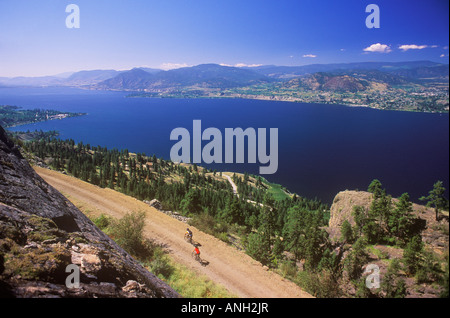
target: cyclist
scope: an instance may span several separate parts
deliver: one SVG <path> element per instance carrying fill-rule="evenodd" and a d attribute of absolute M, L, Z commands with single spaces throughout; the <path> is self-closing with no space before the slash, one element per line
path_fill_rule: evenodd
<path fill-rule="evenodd" d="M 186 230 L 185 237 L 186 237 L 190 240 L 188 241 L 192 241 L 193 234 L 191 230 L 188 228 Z"/>
<path fill-rule="evenodd" d="M 200 252 L 197 245 L 196 245 L 193 252 L 195 255 L 196 259 L 200 259 Z"/>

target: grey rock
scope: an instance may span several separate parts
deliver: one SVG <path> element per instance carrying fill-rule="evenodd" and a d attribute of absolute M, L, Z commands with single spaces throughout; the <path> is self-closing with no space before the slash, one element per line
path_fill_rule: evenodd
<path fill-rule="evenodd" d="M 4 129 L 0 126 L 0 269 L 0 296 L 15 297 L 131 297 L 120 288 L 130 279 L 146 286 L 132 297 L 181 297 L 178 293 L 143 267 L 97 227 L 80 211 L 60 193 L 44 181 L 31 167 L 21 154 L 19 150 L 7 136 Z M 73 262 L 81 267 L 81 287 L 76 290 L 66 288 L 65 281 L 67 274 L 64 269 Z M 24 274 L 17 275 L 10 269 L 14 265 L 19 265 Z M 11 246 L 20 251 L 20 257 L 12 257 L 9 250 Z M 89 242 L 86 244 L 77 244 L 76 241 Z M 43 263 L 33 263 L 35 259 L 41 260 Z"/>

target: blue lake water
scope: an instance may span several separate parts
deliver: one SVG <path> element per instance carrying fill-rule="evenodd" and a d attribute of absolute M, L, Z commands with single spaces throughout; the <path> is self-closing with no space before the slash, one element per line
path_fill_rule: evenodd
<path fill-rule="evenodd" d="M 378 178 L 389 193 L 396 197 L 407 191 L 414 201 L 429 191 L 437 180 L 442 180 L 447 190 L 449 186 L 449 114 L 438 114 L 383 111 L 364 108 L 353 108 L 337 105 L 318 105 L 282 102 L 229 99 L 172 99 L 126 98 L 126 93 L 114 92 L 89 91 L 69 88 L 0 88 L 0 105 L 16 105 L 25 108 L 44 108 L 75 112 L 87 112 L 87 116 L 44 122 L 12 128 L 9 130 L 58 130 L 62 139 L 71 138 L 75 141 L 144 153 L 170 160 L 170 149 L 176 141 L 170 141 L 170 133 L 174 128 L 183 127 L 192 132 L 192 121 L 198 119 L 202 121 L 202 128 L 217 127 L 224 135 L 225 128 L 279 128 L 279 166 L 276 174 L 265 176 L 269 181 L 282 184 L 292 192 L 310 198 L 316 197 L 327 203 L 331 203 L 335 195 L 340 191 L 348 189 L 366 190 L 372 179 Z M 217 170 L 258 173 L 259 164 L 236 164 L 204 165 Z"/>

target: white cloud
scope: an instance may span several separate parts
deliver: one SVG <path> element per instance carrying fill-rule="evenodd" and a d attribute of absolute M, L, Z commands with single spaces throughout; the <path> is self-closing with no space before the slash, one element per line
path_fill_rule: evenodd
<path fill-rule="evenodd" d="M 306 58 L 316 58 L 317 56 L 318 55 L 310 54 L 306 54 L 301 57 Z"/>
<path fill-rule="evenodd" d="M 399 46 L 399 49 L 403 50 L 405 52 L 409 50 L 419 50 L 424 49 L 428 47 L 428 45 L 419 45 L 412 44 L 408 45 L 403 45 Z"/>
<path fill-rule="evenodd" d="M 223 66 L 234 67 L 258 67 L 264 65 L 262 64 L 252 64 L 238 63 L 233 65 L 229 64 L 222 63 L 219 65 Z"/>
<path fill-rule="evenodd" d="M 160 65 L 160 68 L 164 70 L 168 70 L 175 69 L 179 68 L 188 67 L 189 65 L 185 63 L 164 63 Z"/>
<path fill-rule="evenodd" d="M 450 56 L 447 54 L 441 54 L 440 57 L 442 58 Z"/>
<path fill-rule="evenodd" d="M 370 52 L 385 53 L 389 53 L 392 51 L 390 47 L 391 46 L 385 45 L 387 44 L 375 43 L 377 44 L 372 44 L 372 45 L 364 49 L 365 52 Z"/>
<path fill-rule="evenodd" d="M 234 66 L 236 67 L 258 67 L 263 65 L 261 64 L 249 64 L 239 63 Z"/>

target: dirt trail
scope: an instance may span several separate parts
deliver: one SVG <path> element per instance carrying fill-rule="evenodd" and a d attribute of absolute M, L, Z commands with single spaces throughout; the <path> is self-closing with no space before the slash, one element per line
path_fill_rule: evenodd
<path fill-rule="evenodd" d="M 94 215 L 102 213 L 119 218 L 130 212 L 137 211 L 146 211 L 146 225 L 144 229 L 145 236 L 162 244 L 168 249 L 174 260 L 183 264 L 197 272 L 205 275 L 213 281 L 222 285 L 238 297 L 249 298 L 302 298 L 311 296 L 293 283 L 270 271 L 265 270 L 261 265 L 244 253 L 207 234 L 201 232 L 194 227 L 190 226 L 194 233 L 194 240 L 201 244 L 200 250 L 202 259 L 210 263 L 206 266 L 202 266 L 191 258 L 193 246 L 184 241 L 183 236 L 187 225 L 155 209 L 140 201 L 110 189 L 103 189 L 80 180 L 51 170 L 35 167 L 36 172 L 51 185 L 78 205 L 82 205 Z"/>
<path fill-rule="evenodd" d="M 225 174 L 222 175 L 225 176 L 231 185 L 233 189 L 233 193 L 238 196 L 239 196 L 238 193 L 237 187 L 235 183 L 234 183 L 229 175 Z"/>

